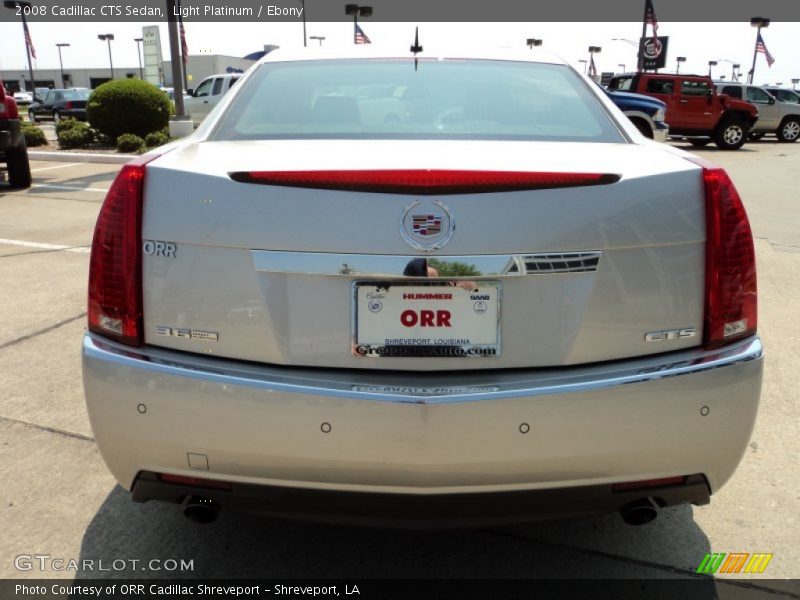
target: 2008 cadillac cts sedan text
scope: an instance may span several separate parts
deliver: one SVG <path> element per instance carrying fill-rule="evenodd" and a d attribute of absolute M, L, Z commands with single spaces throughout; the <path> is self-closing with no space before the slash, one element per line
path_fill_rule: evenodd
<path fill-rule="evenodd" d="M 83 373 L 88 410 L 99 449 L 118 482 L 136 499 L 181 503 L 192 520 L 209 521 L 226 508 L 298 517 L 409 525 L 492 523 L 620 510 L 627 523 L 645 523 L 663 507 L 684 503 L 703 504 L 731 477 L 746 448 L 756 418 L 762 375 L 762 346 L 756 334 L 756 278 L 752 235 L 742 202 L 726 172 L 685 152 L 645 139 L 595 85 L 558 59 L 510 51 L 389 53 L 362 46 L 335 55 L 324 49 L 271 53 L 249 71 L 191 137 L 151 152 L 121 168 L 100 212 L 92 244 L 87 332 L 83 344 Z"/>

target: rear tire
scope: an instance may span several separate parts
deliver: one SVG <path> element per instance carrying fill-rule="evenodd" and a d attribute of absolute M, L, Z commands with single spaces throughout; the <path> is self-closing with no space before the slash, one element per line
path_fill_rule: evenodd
<path fill-rule="evenodd" d="M 800 119 L 797 117 L 787 117 L 781 124 L 776 133 L 779 142 L 788 143 L 792 143 L 796 141 L 800 138 Z"/>
<path fill-rule="evenodd" d="M 722 150 L 737 150 L 742 147 L 746 140 L 746 130 L 741 120 L 733 116 L 726 116 L 720 123 L 714 133 L 713 139 L 717 147 Z"/>
<path fill-rule="evenodd" d="M 689 140 L 692 146 L 698 148 L 702 148 L 708 145 L 711 141 L 710 139 L 693 139 Z"/>
<path fill-rule="evenodd" d="M 6 161 L 7 165 L 9 182 L 12 187 L 19 188 L 30 188 L 32 180 L 27 149 L 24 144 L 15 148 L 6 150 Z"/>

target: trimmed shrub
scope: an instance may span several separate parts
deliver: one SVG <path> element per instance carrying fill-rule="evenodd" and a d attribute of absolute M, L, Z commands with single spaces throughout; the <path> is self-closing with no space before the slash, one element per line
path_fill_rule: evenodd
<path fill-rule="evenodd" d="M 73 118 L 66 118 L 62 119 L 55 124 L 55 129 L 57 137 L 64 131 L 72 129 L 82 122 L 77 120 Z"/>
<path fill-rule="evenodd" d="M 21 130 L 27 147 L 33 147 L 47 145 L 47 139 L 42 129 L 32 124 L 26 122 L 22 124 Z"/>
<path fill-rule="evenodd" d="M 148 148 L 151 148 L 163 145 L 170 141 L 169 135 L 161 130 L 156 132 L 152 132 L 146 135 L 144 139 L 146 144 Z"/>
<path fill-rule="evenodd" d="M 90 144 L 94 141 L 94 133 L 87 123 L 75 121 L 67 128 L 57 132 L 57 138 L 62 149 L 77 148 L 83 148 Z"/>
<path fill-rule="evenodd" d="M 90 125 L 113 141 L 122 135 L 128 133 L 143 137 L 149 133 L 161 130 L 168 126 L 171 107 L 169 97 L 152 84 L 136 79 L 112 80 L 103 84 L 93 91 L 87 103 L 87 115 Z"/>
<path fill-rule="evenodd" d="M 146 146 L 144 140 L 140 137 L 134 134 L 126 133 L 128 134 L 123 134 L 118 137 L 116 142 L 117 150 L 121 152 L 141 152 L 146 150 Z"/>

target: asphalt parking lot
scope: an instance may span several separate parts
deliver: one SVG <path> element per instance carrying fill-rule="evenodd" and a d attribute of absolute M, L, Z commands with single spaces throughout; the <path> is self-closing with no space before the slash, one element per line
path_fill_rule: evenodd
<path fill-rule="evenodd" d="M 653 524 L 637 528 L 625 525 L 618 515 L 471 531 L 447 532 L 394 532 L 281 521 L 223 512 L 215 523 L 201 527 L 185 520 L 176 506 L 133 503 L 108 473 L 93 441 L 83 399 L 80 366 L 80 344 L 85 322 L 88 251 L 97 212 L 119 166 L 33 161 L 34 187 L 13 192 L 0 183 L 0 474 L 0 574 L 1 578 L 76 576 L 62 571 L 16 570 L 15 556 L 38 554 L 67 559 L 137 559 L 144 563 L 152 558 L 193 560 L 193 572 L 176 573 L 125 566 L 125 570 L 76 574 L 78 578 L 144 576 L 331 578 L 574 577 L 658 578 L 692 576 L 706 552 L 770 552 L 775 555 L 764 574 L 750 576 L 756 584 L 793 597 L 784 578 L 800 578 L 800 460 L 800 406 L 796 384 L 800 358 L 797 311 L 800 306 L 800 210 L 798 204 L 800 145 L 761 141 L 734 153 L 705 149 L 696 153 L 727 167 L 744 200 L 755 232 L 759 275 L 759 328 L 767 355 L 761 407 L 751 444 L 734 478 L 704 507 L 680 507 L 664 510 Z M 726 586 L 720 574 L 717 588 Z"/>

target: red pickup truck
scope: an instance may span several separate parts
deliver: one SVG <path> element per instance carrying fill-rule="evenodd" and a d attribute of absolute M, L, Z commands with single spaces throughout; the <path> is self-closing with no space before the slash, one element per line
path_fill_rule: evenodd
<path fill-rule="evenodd" d="M 667 103 L 666 117 L 670 136 L 687 137 L 694 147 L 703 147 L 713 140 L 719 149 L 737 150 L 745 143 L 748 133 L 758 119 L 758 110 L 754 105 L 716 92 L 715 84 L 710 77 L 694 75 L 649 73 L 620 74 L 612 78 L 608 86 L 609 90 L 632 92 L 647 95 Z"/>
<path fill-rule="evenodd" d="M 0 80 L 0 165 L 5 163 L 8 174 L 9 183 L 14 187 L 28 188 L 31 184 L 31 175 L 28 156 L 16 102 L 11 94 L 6 92 L 3 82 Z"/>

